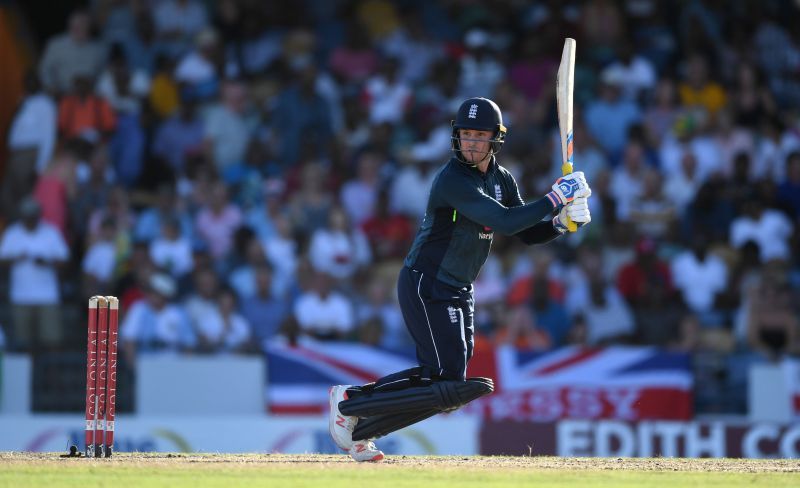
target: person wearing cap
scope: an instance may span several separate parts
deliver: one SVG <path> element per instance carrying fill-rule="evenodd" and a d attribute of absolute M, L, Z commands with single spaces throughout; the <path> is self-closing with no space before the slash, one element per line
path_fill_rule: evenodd
<path fill-rule="evenodd" d="M 60 315 L 60 295 L 58 271 L 69 259 L 69 249 L 59 230 L 54 226 L 41 219 L 41 205 L 29 195 L 20 202 L 18 212 L 20 220 L 7 227 L 0 240 L 0 266 L 10 266 L 10 300 L 12 313 L 11 344 L 14 349 L 30 351 L 59 348 L 63 338 L 62 322 Z"/>
<path fill-rule="evenodd" d="M 600 75 L 599 97 L 587 105 L 584 118 L 587 128 L 592 136 L 606 152 L 612 161 L 616 163 L 620 158 L 628 139 L 628 130 L 631 125 L 640 121 L 642 117 L 641 110 L 635 102 L 623 97 L 623 80 L 619 71 L 606 69 Z"/>
<path fill-rule="evenodd" d="M 526 245 L 546 243 L 566 232 L 568 217 L 580 227 L 591 221 L 587 199 L 592 193 L 582 173 L 571 173 L 557 179 L 550 192 L 529 204 L 522 200 L 514 176 L 498 163 L 496 155 L 503 145 L 507 131 L 498 105 L 486 98 L 469 98 L 462 103 L 452 124 L 451 146 L 454 156 L 437 171 L 427 202 L 427 210 L 398 278 L 398 298 L 404 320 L 416 347 L 419 366 L 380 378 L 374 383 L 362 386 L 338 385 L 330 389 L 330 432 L 336 444 L 357 461 L 380 461 L 384 455 L 374 444 L 374 439 L 443 411 L 451 411 L 492 390 L 491 380 L 466 378 L 467 365 L 473 353 L 474 307 L 473 284 L 488 256 L 495 232 L 520 238 Z M 370 414 L 361 416 L 346 406 L 349 402 L 369 409 Z M 415 408 L 398 412 L 392 404 L 394 399 Z"/>
<path fill-rule="evenodd" d="M 168 274 L 157 272 L 148 276 L 144 299 L 135 301 L 126 313 L 119 332 L 121 349 L 128 360 L 133 362 L 139 352 L 178 351 L 190 349 L 196 346 L 197 340 L 188 322 L 186 314 L 174 301 L 177 291 L 177 286 L 173 278 Z"/>

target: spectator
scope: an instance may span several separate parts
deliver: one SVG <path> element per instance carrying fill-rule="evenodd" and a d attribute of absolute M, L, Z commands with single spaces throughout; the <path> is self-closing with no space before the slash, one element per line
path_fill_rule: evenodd
<path fill-rule="evenodd" d="M 586 328 L 586 334 L 585 343 L 591 345 L 606 345 L 630 342 L 635 334 L 635 324 L 632 312 L 622 296 L 614 286 L 608 285 L 601 277 L 593 276 L 590 280 L 588 288 L 589 292 L 588 306 L 581 312 Z"/>
<path fill-rule="evenodd" d="M 365 29 L 357 21 L 351 21 L 346 25 L 344 42 L 332 50 L 328 64 L 333 74 L 342 85 L 358 85 L 375 73 L 378 66 L 378 57 L 371 45 L 369 38 Z"/>
<path fill-rule="evenodd" d="M 671 263 L 671 272 L 676 287 L 683 297 L 683 301 L 691 311 L 695 313 L 704 325 L 724 325 L 718 306 L 720 295 L 725 292 L 729 285 L 727 264 L 717 256 L 708 252 L 711 239 L 708 234 L 699 229 L 692 234 L 691 241 L 691 249 L 678 254 Z"/>
<path fill-rule="evenodd" d="M 215 327 L 214 323 L 219 323 L 219 306 L 217 302 L 217 298 L 221 285 L 219 277 L 213 268 L 203 267 L 194 269 L 192 277 L 192 290 L 185 299 L 183 306 L 186 312 L 191 326 L 202 342 L 203 331 L 210 327 Z M 205 323 L 212 322 L 211 326 Z"/>
<path fill-rule="evenodd" d="M 736 161 L 738 158 L 743 157 L 751 161 L 755 153 L 755 132 L 735 125 L 729 110 L 723 109 L 717 115 L 716 139 L 720 152 L 721 163 L 720 170 L 726 177 L 731 177 L 735 169 Z"/>
<path fill-rule="evenodd" d="M 199 340 L 198 351 L 211 353 L 224 352 L 241 352 L 247 350 L 250 345 L 250 326 L 247 322 L 236 310 L 237 301 L 235 293 L 231 289 L 223 288 L 217 295 L 214 313 L 204 316 L 202 320 L 196 323 L 196 332 Z"/>
<path fill-rule="evenodd" d="M 330 104 L 316 89 L 318 74 L 317 69 L 310 59 L 299 59 L 292 67 L 295 81 L 287 86 L 278 94 L 272 117 L 272 127 L 277 145 L 276 153 L 279 163 L 285 168 L 298 162 L 302 157 L 317 158 L 326 158 L 333 133 L 333 124 Z"/>
<path fill-rule="evenodd" d="M 84 11 L 76 11 L 71 14 L 68 20 L 68 27 L 67 32 L 50 39 L 47 43 L 39 68 L 39 72 L 43 85 L 48 91 L 57 96 L 67 93 L 71 89 L 76 78 L 92 79 L 99 73 L 105 57 L 104 49 L 100 43 L 92 40 L 90 34 L 91 21 L 88 13 Z"/>
<path fill-rule="evenodd" d="M 256 275 L 256 270 L 261 267 L 268 266 L 265 253 L 262 244 L 256 236 L 251 233 L 241 238 L 244 256 L 243 262 L 232 270 L 228 276 L 228 283 L 235 291 L 240 300 L 255 295 L 257 290 Z M 246 232 L 249 228 L 243 227 L 242 229 Z"/>
<path fill-rule="evenodd" d="M 686 59 L 685 80 L 679 86 L 680 99 L 683 106 L 692 109 L 699 109 L 705 112 L 705 116 L 713 116 L 725 106 L 727 99 L 725 91 L 721 85 L 710 79 L 707 60 L 700 54 L 695 54 Z"/>
<path fill-rule="evenodd" d="M 800 136 L 787 130 L 783 122 L 776 117 L 766 117 L 762 119 L 760 137 L 756 145 L 753 161 L 752 172 L 756 179 L 768 179 L 777 183 L 784 180 L 786 167 L 785 162 L 789 154 L 800 149 Z"/>
<path fill-rule="evenodd" d="M 656 170 L 648 169 L 642 179 L 642 190 L 640 196 L 631 203 L 629 218 L 639 235 L 652 237 L 658 239 L 668 237 L 674 229 L 677 218 L 677 212 L 674 203 L 664 195 L 662 177 Z"/>
<path fill-rule="evenodd" d="M 374 214 L 379 186 L 381 182 L 380 169 L 383 161 L 379 152 L 367 150 L 361 153 L 358 157 L 357 162 L 356 177 L 345 182 L 341 189 L 340 198 L 344 209 L 353 225 L 360 226 Z"/>
<path fill-rule="evenodd" d="M 206 9 L 202 2 L 195 0 L 163 0 L 158 3 L 153 13 L 154 22 L 157 34 L 160 39 L 169 43 L 174 53 L 182 51 L 188 46 L 191 40 L 209 25 Z"/>
<path fill-rule="evenodd" d="M 537 268 L 537 272 L 530 282 L 523 281 L 519 282 L 519 288 L 513 286 L 508 297 L 510 303 L 516 302 L 515 296 L 521 290 L 527 292 L 521 308 L 514 307 L 507 320 L 507 330 L 498 337 L 502 343 L 512 343 L 516 342 L 524 347 L 533 349 L 557 347 L 565 344 L 572 323 L 563 305 L 556 298 L 555 288 L 561 289 L 548 279 L 546 269 Z"/>
<path fill-rule="evenodd" d="M 432 66 L 445 55 L 443 46 L 434 39 L 430 30 L 426 29 L 422 12 L 414 8 L 408 8 L 401 12 L 402 26 L 389 35 L 382 44 L 384 52 L 398 60 L 400 64 L 399 69 L 399 78 L 405 82 L 412 84 L 421 84 L 427 82 Z"/>
<path fill-rule="evenodd" d="M 398 60 L 390 57 L 383 60 L 380 69 L 376 74 L 365 81 L 364 85 L 363 98 L 368 108 L 371 124 L 389 123 L 396 124 L 403 120 L 410 107 L 412 99 L 412 87 L 398 76 L 399 65 Z"/>
<path fill-rule="evenodd" d="M 665 182 L 663 190 L 664 195 L 668 200 L 674 203 L 678 216 L 684 214 L 689 204 L 694 200 L 701 183 L 698 176 L 697 169 L 697 161 L 693 153 L 687 151 L 683 156 L 681 160 L 681 171 L 671 174 Z"/>
<path fill-rule="evenodd" d="M 307 237 L 317 229 L 325 226 L 329 219 L 330 210 L 334 203 L 334 198 L 330 191 L 325 184 L 326 171 L 324 166 L 319 162 L 314 161 L 306 164 L 300 169 L 300 188 L 295 191 L 291 197 L 287 215 L 297 232 Z"/>
<path fill-rule="evenodd" d="M 300 295 L 294 303 L 293 313 L 298 323 L 302 333 L 318 340 L 343 340 L 355 327 L 354 315 L 351 303 L 340 293 L 334 290 L 332 277 L 323 272 L 316 272 L 313 278 L 311 288 Z"/>
<path fill-rule="evenodd" d="M 9 152 L 2 182 L 2 209 L 6 218 L 16 218 L 16 204 L 32 190 L 37 174 L 43 173 L 49 164 L 54 152 L 56 140 L 56 125 L 57 111 L 53 99 L 42 90 L 41 84 L 36 74 L 29 71 L 24 80 L 25 95 L 12 121 L 8 136 L 8 146 Z"/>
<path fill-rule="evenodd" d="M 19 205 L 20 220 L 6 228 L 0 240 L 0 264 L 11 267 L 9 286 L 12 320 L 12 340 L 16 349 L 37 352 L 42 348 L 53 349 L 60 347 L 64 338 L 63 322 L 61 321 L 58 270 L 69 260 L 69 249 L 58 229 L 41 219 L 41 206 L 31 197 L 26 197 Z"/>
<path fill-rule="evenodd" d="M 263 186 L 263 190 L 264 198 L 263 205 L 256 205 L 247 212 L 245 219 L 247 225 L 254 230 L 259 239 L 263 241 L 269 239 L 277 234 L 276 225 L 276 221 L 280 216 L 284 215 L 285 211 L 282 207 L 282 198 L 286 186 L 284 181 L 276 178 L 265 180 Z"/>
<path fill-rule="evenodd" d="M 150 90 L 148 97 L 149 104 L 159 118 L 163 119 L 173 114 L 178 108 L 180 97 L 178 84 L 173 73 L 175 69 L 175 62 L 171 59 L 165 56 L 159 56 L 155 61 L 155 66 Z M 194 99 L 195 95 L 188 90 L 184 90 L 182 100 L 186 101 Z"/>
<path fill-rule="evenodd" d="M 211 29 L 205 29 L 197 34 L 194 42 L 195 48 L 181 58 L 175 68 L 174 77 L 177 82 L 183 85 L 184 95 L 193 96 L 200 100 L 207 101 L 218 94 L 221 75 L 219 71 L 220 57 L 222 53 L 217 33 Z"/>
<path fill-rule="evenodd" d="M 267 341 L 277 336 L 289 312 L 286 300 L 273 292 L 273 274 L 271 269 L 268 265 L 264 264 L 254 268 L 255 293 L 248 296 L 240 296 L 240 309 L 243 316 L 250 325 L 255 342 L 260 347 Z"/>
<path fill-rule="evenodd" d="M 647 299 L 652 298 L 649 289 L 657 286 L 661 291 L 658 293 L 665 293 L 668 297 L 673 291 L 672 277 L 668 265 L 657 256 L 657 243 L 651 238 L 640 238 L 636 245 L 636 257 L 634 261 L 627 264 L 620 269 L 617 284 L 620 291 L 629 304 L 635 308 Z"/>
<path fill-rule="evenodd" d="M 34 187 L 33 195 L 41 207 L 41 215 L 43 220 L 55 226 L 68 241 L 71 237 L 69 230 L 68 202 L 74 197 L 76 190 L 76 155 L 70 148 L 63 151 L 59 151 L 46 170 L 38 179 Z"/>
<path fill-rule="evenodd" d="M 274 292 L 279 296 L 284 296 L 295 283 L 298 264 L 298 244 L 292 232 L 292 222 L 285 216 L 279 216 L 275 221 L 276 234 L 262 241 L 264 253 L 275 272 Z"/>
<path fill-rule="evenodd" d="M 359 268 L 369 264 L 371 257 L 368 241 L 361 230 L 351 228 L 346 215 L 340 207 L 334 207 L 331 211 L 328 224 L 325 228 L 319 229 L 312 234 L 309 252 L 311 263 L 316 271 L 326 273 L 337 279 L 346 280 L 352 278 Z"/>
<path fill-rule="evenodd" d="M 395 175 L 390 185 L 390 208 L 393 212 L 407 216 L 415 220 L 421 220 L 425 214 L 427 203 L 427 198 L 436 173 L 436 166 L 432 160 L 426 159 L 415 160 L 409 159 L 404 161 L 402 166 Z"/>
<path fill-rule="evenodd" d="M 412 342 L 404 323 L 402 315 L 393 298 L 393 290 L 383 278 L 376 276 L 369 281 L 364 290 L 364 297 L 356 307 L 356 321 L 360 329 L 377 328 L 375 345 L 391 350 L 404 350 L 414 346 Z"/>
<path fill-rule="evenodd" d="M 141 123 L 140 116 L 142 109 L 142 102 L 149 92 L 150 84 L 149 76 L 143 70 L 131 70 L 122 46 L 116 43 L 110 51 L 108 68 L 101 76 L 97 84 L 97 93 L 108 101 L 115 113 L 116 119 L 115 132 L 111 140 L 111 156 L 115 166 L 117 179 L 127 187 L 134 186 L 142 172 L 145 146 L 145 136 Z"/>
<path fill-rule="evenodd" d="M 614 199 L 616 210 L 616 217 L 627 222 L 631 217 L 635 202 L 644 196 L 644 181 L 647 171 L 643 146 L 637 142 L 632 142 L 627 145 L 624 153 L 623 164 L 614 169 L 612 173 L 609 190 Z"/>
<path fill-rule="evenodd" d="M 738 249 L 750 240 L 757 243 L 761 252 L 762 264 L 773 259 L 787 260 L 790 256 L 789 240 L 793 231 L 792 222 L 782 213 L 773 209 L 764 208 L 764 204 L 757 198 L 751 198 L 743 203 L 740 216 L 734 219 L 730 226 L 730 244 Z"/>
<path fill-rule="evenodd" d="M 787 281 L 785 271 L 772 267 L 764 270 L 760 285 L 754 291 L 749 301 L 747 337 L 749 345 L 754 349 L 772 360 L 777 360 L 787 353 L 795 353 L 798 348 L 798 333 L 800 333 L 800 323 L 792 306 L 792 294 Z"/>
<path fill-rule="evenodd" d="M 464 37 L 464 44 L 466 51 L 460 61 L 459 87 L 458 91 L 461 99 L 479 95 L 492 99 L 496 86 L 505 78 L 504 67 L 497 59 L 491 44 L 491 36 L 487 31 L 477 28 L 467 31 Z"/>
<path fill-rule="evenodd" d="M 660 146 L 663 139 L 673 128 L 679 115 L 678 98 L 675 82 L 670 78 L 660 78 L 657 83 L 654 90 L 652 103 L 650 103 L 643 116 L 643 122 L 649 137 L 649 143 L 655 146 Z"/>
<path fill-rule="evenodd" d="M 234 232 L 242 224 L 242 214 L 238 207 L 228 201 L 228 190 L 224 183 L 218 181 L 212 186 L 208 204 L 197 213 L 195 226 L 198 236 L 209 246 L 209 250 L 214 259 L 220 259 L 226 257 L 232 246 Z"/>
<path fill-rule="evenodd" d="M 84 76 L 75 76 L 72 91 L 67 93 L 61 100 L 58 107 L 58 127 L 60 135 L 66 139 L 80 137 L 95 143 L 108 138 L 117 126 L 117 121 L 114 113 L 108 101 L 101 97 L 92 93 L 92 80 Z"/>
<path fill-rule="evenodd" d="M 106 217 L 101 223 L 97 238 L 89 247 L 82 261 L 83 279 L 84 283 L 83 292 L 86 296 L 102 295 L 111 289 L 117 268 L 118 255 L 115 243 L 116 231 L 116 225 L 112 217 Z"/>
<path fill-rule="evenodd" d="M 625 41 L 619 49 L 617 59 L 605 68 L 601 76 L 608 76 L 612 78 L 621 80 L 622 94 L 626 99 L 638 102 L 656 86 L 656 72 L 651 62 L 645 57 L 638 55 L 631 41 Z"/>
<path fill-rule="evenodd" d="M 135 240 L 149 242 L 155 239 L 159 236 L 164 221 L 174 217 L 179 217 L 181 228 L 181 234 L 183 238 L 193 239 L 193 222 L 188 215 L 180 211 L 180 203 L 177 198 L 174 187 L 168 184 L 162 184 L 157 188 L 156 192 L 154 205 L 150 206 L 140 213 L 136 221 L 134 233 Z"/>
<path fill-rule="evenodd" d="M 129 362 L 133 364 L 138 354 L 166 351 L 173 352 L 188 350 L 195 346 L 197 340 L 182 309 L 173 301 L 177 290 L 174 280 L 167 275 L 159 273 L 149 275 L 143 299 L 135 301 L 127 310 L 120 326 L 119 334 L 121 351 Z"/>
<path fill-rule="evenodd" d="M 205 127 L 203 121 L 197 116 L 197 104 L 190 96 L 185 96 L 180 104 L 178 113 L 161 123 L 156 132 L 153 144 L 153 155 L 163 158 L 176 175 L 184 176 L 186 172 L 186 163 L 188 155 L 201 152 L 205 135 Z"/>
<path fill-rule="evenodd" d="M 252 137 L 255 127 L 254 121 L 248 117 L 246 111 L 248 107 L 248 91 L 246 85 L 240 82 L 228 81 L 223 84 L 221 96 L 221 103 L 210 108 L 205 117 L 204 134 L 211 158 L 220 174 L 224 174 L 232 165 L 243 165 L 246 151 Z"/>
<path fill-rule="evenodd" d="M 190 240 L 182 236 L 180 222 L 177 217 L 166 218 L 162 223 L 160 236 L 150 242 L 149 252 L 152 262 L 161 269 L 179 281 L 192 270 L 194 265 Z"/>
<path fill-rule="evenodd" d="M 390 211 L 388 191 L 384 189 L 378 193 L 375 213 L 361 225 L 361 229 L 368 240 L 376 262 L 392 259 L 400 260 L 404 258 L 413 236 L 413 230 L 411 222 L 407 216 Z"/>
<path fill-rule="evenodd" d="M 612 72 L 604 72 L 599 92 L 599 98 L 590 103 L 586 108 L 585 119 L 588 130 L 592 137 L 600 143 L 614 166 L 619 161 L 627 142 L 629 127 L 640 120 L 641 114 L 640 110 L 636 104 L 622 97 L 622 80 Z"/>

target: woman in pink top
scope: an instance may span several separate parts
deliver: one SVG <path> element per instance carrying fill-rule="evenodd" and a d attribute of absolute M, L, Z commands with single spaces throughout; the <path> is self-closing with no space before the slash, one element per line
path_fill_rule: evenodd
<path fill-rule="evenodd" d="M 69 242 L 68 221 L 68 201 L 75 194 L 76 178 L 76 156 L 67 149 L 61 149 L 45 171 L 38 179 L 33 191 L 33 195 L 42 208 L 42 219 L 57 227 L 66 241 Z"/>

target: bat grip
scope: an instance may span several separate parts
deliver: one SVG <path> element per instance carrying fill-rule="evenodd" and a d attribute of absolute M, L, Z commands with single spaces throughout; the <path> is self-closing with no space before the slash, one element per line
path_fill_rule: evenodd
<path fill-rule="evenodd" d="M 562 164 L 562 175 L 566 175 L 573 172 L 573 165 L 567 161 Z M 577 224 L 574 222 L 567 215 L 567 228 L 569 232 L 577 232 Z"/>

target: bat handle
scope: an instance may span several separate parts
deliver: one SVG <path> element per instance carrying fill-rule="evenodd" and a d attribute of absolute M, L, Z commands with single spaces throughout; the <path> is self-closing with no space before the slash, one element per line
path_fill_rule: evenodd
<path fill-rule="evenodd" d="M 562 165 L 562 175 L 566 175 L 573 172 L 573 167 L 572 163 L 568 162 L 564 162 Z M 567 228 L 569 232 L 577 232 L 577 226 L 575 222 L 573 222 L 567 215 Z"/>

